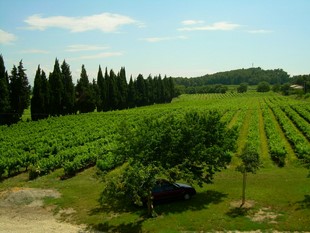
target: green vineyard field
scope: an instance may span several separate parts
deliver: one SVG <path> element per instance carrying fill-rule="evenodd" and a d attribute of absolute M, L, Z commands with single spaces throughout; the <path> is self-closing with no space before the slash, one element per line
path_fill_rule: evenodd
<path fill-rule="evenodd" d="M 289 162 L 288 157 L 295 158 L 299 161 L 310 154 L 309 134 L 310 130 L 308 102 L 301 101 L 271 93 L 265 94 L 253 92 L 244 94 L 231 93 L 221 94 L 209 94 L 183 95 L 173 100 L 172 104 L 163 104 L 140 108 L 102 113 L 92 113 L 51 118 L 35 122 L 22 122 L 10 127 L 0 126 L 0 177 L 4 178 L 23 172 L 29 172 L 29 179 L 48 174 L 58 168 L 64 168 L 64 176 L 72 176 L 83 169 L 97 164 L 99 168 L 116 166 L 109 155 L 114 148 L 115 140 L 118 134 L 118 126 L 125 122 L 130 125 L 138 124 L 140 120 L 146 117 L 157 117 L 168 114 L 194 110 L 203 112 L 211 110 L 215 110 L 222 114 L 222 121 L 226 123 L 228 127 L 236 127 L 239 134 L 237 155 L 247 141 L 261 154 L 264 153 L 270 155 L 261 159 L 268 165 L 271 159 L 275 165 L 282 166 Z M 260 135 L 266 135 L 267 141 L 262 140 Z M 261 114 L 264 121 L 258 121 Z M 261 148 L 268 148 L 268 151 L 261 151 Z M 265 129 L 260 133 L 258 129 Z M 294 154 L 287 154 L 292 150 Z M 233 163 L 238 160 L 233 159 Z"/>

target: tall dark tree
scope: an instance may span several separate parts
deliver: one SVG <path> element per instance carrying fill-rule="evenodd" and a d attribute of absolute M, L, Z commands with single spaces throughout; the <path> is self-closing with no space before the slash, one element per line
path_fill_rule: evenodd
<path fill-rule="evenodd" d="M 10 96 L 11 106 L 12 116 L 11 114 L 12 120 L 11 118 L 13 124 L 20 120 L 24 110 L 28 108 L 30 104 L 30 87 L 27 76 L 25 72 L 26 70 L 24 69 L 22 61 L 21 60 L 18 67 L 14 66 L 13 67 L 10 78 Z"/>
<path fill-rule="evenodd" d="M 43 119 L 48 117 L 49 97 L 49 93 L 48 82 L 44 71 L 38 66 L 35 77 L 33 91 L 33 95 L 31 101 L 31 116 L 32 120 L 36 120 Z"/>
<path fill-rule="evenodd" d="M 49 76 L 50 96 L 50 104 L 49 108 L 50 112 L 50 115 L 54 116 L 58 116 L 62 114 L 63 106 L 62 104 L 63 100 L 63 88 L 64 90 L 62 79 L 62 75 L 61 73 L 58 59 L 56 58 L 55 60 L 54 69 L 52 73 L 51 72 Z"/>
<path fill-rule="evenodd" d="M 127 108 L 128 104 L 127 102 L 128 90 L 128 86 L 126 78 L 126 74 L 125 67 L 122 67 L 117 77 L 117 82 L 119 98 L 119 109 L 123 109 Z"/>
<path fill-rule="evenodd" d="M 96 104 L 97 106 L 97 110 L 98 112 L 103 111 L 104 107 L 105 99 L 106 98 L 105 93 L 106 95 L 105 86 L 105 82 L 101 68 L 101 66 L 99 66 L 99 68 L 97 76 L 97 82 L 99 94 L 98 99 Z"/>
<path fill-rule="evenodd" d="M 103 111 L 107 111 L 111 110 L 111 101 L 110 97 L 111 99 L 110 90 L 110 85 L 112 85 L 110 81 L 110 78 L 108 72 L 107 67 L 105 68 L 104 83 L 104 88 L 103 90 L 105 99 L 104 97 L 103 102 Z"/>
<path fill-rule="evenodd" d="M 5 68 L 4 61 L 2 55 L 0 55 L 0 125 L 9 123 L 10 103 L 9 85 L 8 80 L 8 76 Z"/>
<path fill-rule="evenodd" d="M 118 109 L 120 101 L 120 97 L 119 90 L 117 84 L 117 77 L 113 70 L 111 68 L 108 80 L 108 85 L 109 91 L 108 89 L 109 99 L 109 105 L 110 109 L 108 110 L 113 110 Z"/>
<path fill-rule="evenodd" d="M 139 106 L 143 106 L 147 104 L 147 99 L 146 90 L 145 81 L 142 75 L 143 74 L 139 74 L 136 81 L 136 105 Z"/>
<path fill-rule="evenodd" d="M 70 67 L 66 62 L 65 60 L 64 60 L 61 66 L 62 82 L 63 86 L 62 103 L 62 108 L 61 110 L 62 114 L 73 114 L 75 111 L 74 107 L 75 103 L 75 90 L 70 69 Z"/>
<path fill-rule="evenodd" d="M 76 97 L 77 101 L 76 105 L 77 109 L 80 113 L 85 113 L 94 111 L 96 106 L 95 101 L 93 90 L 90 83 L 89 82 L 87 73 L 84 65 L 82 65 L 82 68 L 80 78 L 77 82 L 76 89 Z"/>
<path fill-rule="evenodd" d="M 131 75 L 128 87 L 128 107 L 131 108 L 135 107 L 136 105 L 136 93 L 135 84 L 132 78 L 132 77 Z"/>

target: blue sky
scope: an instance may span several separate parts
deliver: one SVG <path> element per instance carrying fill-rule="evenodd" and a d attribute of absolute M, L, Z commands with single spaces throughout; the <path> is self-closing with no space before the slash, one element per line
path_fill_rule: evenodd
<path fill-rule="evenodd" d="M 10 71 L 22 58 L 30 83 L 33 82 L 35 72 L 39 63 L 46 73 L 51 73 L 56 56 L 61 62 L 65 59 L 70 66 L 75 82 L 79 77 L 82 64 L 84 64 L 90 79 L 96 78 L 99 64 L 104 68 L 112 69 L 117 72 L 124 66 L 128 77 L 132 74 L 134 78 L 140 73 L 144 76 L 162 74 L 161 75 L 190 77 L 241 68 L 258 67 L 265 69 L 283 69 L 292 75 L 310 73 L 310 0 L 304 0 L 118 0 L 8 0 L 0 0 L 0 53 L 4 56 L 5 66 Z"/>

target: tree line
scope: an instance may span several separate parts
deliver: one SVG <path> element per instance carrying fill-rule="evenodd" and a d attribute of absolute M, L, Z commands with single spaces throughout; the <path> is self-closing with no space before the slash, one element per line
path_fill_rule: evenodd
<path fill-rule="evenodd" d="M 200 77 L 190 78 L 176 78 L 175 81 L 177 85 L 182 85 L 186 87 L 201 86 L 218 84 L 229 85 L 239 85 L 242 83 L 247 83 L 250 85 L 256 85 L 264 80 L 270 84 L 283 84 L 290 81 L 290 77 L 286 72 L 281 69 L 268 70 L 264 70 L 259 67 L 258 68 L 240 69 L 230 71 L 220 72 L 213 74 L 208 74 Z"/>
<path fill-rule="evenodd" d="M 123 66 L 118 73 L 106 68 L 104 74 L 100 66 L 98 70 L 97 79 L 90 81 L 85 66 L 82 65 L 81 73 L 76 85 L 74 85 L 69 64 L 64 60 L 61 65 L 56 57 L 53 71 L 47 76 L 39 65 L 36 72 L 31 96 L 31 89 L 21 60 L 18 67 L 13 66 L 10 76 L 6 71 L 2 54 L 0 57 L 0 124 L 11 124 L 19 121 L 25 109 L 31 105 L 31 116 L 32 120 L 38 120 L 46 118 L 50 116 L 57 116 L 71 114 L 92 112 L 96 110 L 99 112 L 104 111 L 118 110 L 149 105 L 157 103 L 169 103 L 177 94 L 174 87 L 174 83 L 171 77 L 151 76 L 150 74 L 145 80 L 141 73 L 135 80 L 131 75 L 129 83 L 127 81 L 126 72 Z"/>

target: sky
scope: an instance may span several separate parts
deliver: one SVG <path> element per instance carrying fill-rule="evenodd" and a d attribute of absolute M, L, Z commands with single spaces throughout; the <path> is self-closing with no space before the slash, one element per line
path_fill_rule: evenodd
<path fill-rule="evenodd" d="M 128 80 L 131 74 L 135 79 L 140 72 L 145 78 L 149 75 L 155 76 L 159 74 L 176 77 L 195 77 L 218 72 L 244 68 L 257 67 L 264 69 L 283 69 L 291 75 L 310 74 L 310 0 L 304 0 L 64 0 L 0 0 L 0 53 L 3 57 L 8 72 L 22 60 L 30 83 L 33 83 L 35 72 L 39 64 L 47 74 L 53 70 L 54 63 L 56 58 L 62 63 L 64 59 L 70 66 L 74 82 L 80 78 L 81 66 L 84 64 L 90 80 L 96 79 L 99 65 L 118 72 L 121 67 L 125 67 Z"/>

